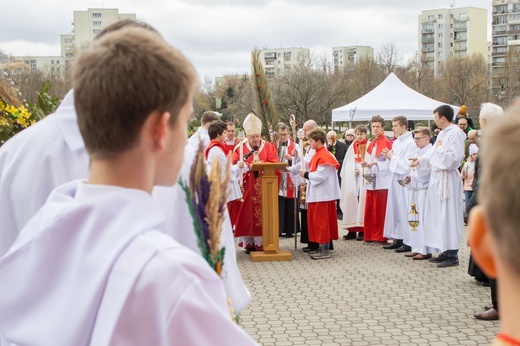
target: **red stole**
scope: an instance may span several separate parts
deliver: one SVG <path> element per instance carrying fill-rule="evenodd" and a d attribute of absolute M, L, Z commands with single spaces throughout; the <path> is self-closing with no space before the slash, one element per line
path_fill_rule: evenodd
<path fill-rule="evenodd" d="M 373 156 L 375 158 L 381 154 L 382 150 L 386 148 L 387 149 L 391 150 L 392 146 L 392 142 L 383 134 L 382 133 L 379 137 L 371 141 L 367 149 L 367 152 Z M 371 154 L 375 145 L 376 147 L 376 151 L 375 155 Z"/>
<path fill-rule="evenodd" d="M 337 160 L 332 153 L 329 152 L 325 146 L 322 146 L 322 147 L 316 150 L 316 152 L 312 158 L 310 164 L 310 172 L 312 172 L 316 171 L 318 166 L 323 165 L 330 165 L 334 166 L 336 170 L 338 170 L 340 166 L 340 165 Z"/>
<path fill-rule="evenodd" d="M 205 150 L 205 156 L 206 160 L 208 159 L 208 155 L 211 148 L 215 147 L 219 147 L 224 153 L 226 156 L 227 152 L 226 149 L 223 143 L 216 140 L 211 140 L 209 145 L 208 146 Z"/>
<path fill-rule="evenodd" d="M 355 156 L 355 162 L 360 163 L 362 162 L 362 159 L 360 150 L 359 146 L 362 145 L 367 145 L 365 144 L 369 141 L 366 139 L 360 142 L 357 140 L 356 140 L 352 143 Z"/>

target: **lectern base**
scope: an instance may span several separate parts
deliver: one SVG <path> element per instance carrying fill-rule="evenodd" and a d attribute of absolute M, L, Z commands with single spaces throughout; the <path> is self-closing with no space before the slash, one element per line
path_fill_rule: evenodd
<path fill-rule="evenodd" d="M 277 250 L 279 251 L 266 253 L 265 251 L 254 251 L 250 253 L 252 261 L 254 262 L 265 261 L 291 261 L 292 259 L 292 255 L 289 251 L 285 250 Z"/>

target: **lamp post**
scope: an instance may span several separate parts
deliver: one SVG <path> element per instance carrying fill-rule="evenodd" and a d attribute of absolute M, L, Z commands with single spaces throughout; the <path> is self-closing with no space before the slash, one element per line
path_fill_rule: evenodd
<path fill-rule="evenodd" d="M 508 102 L 507 87 L 508 89 L 508 78 L 506 77 L 500 77 L 498 81 L 501 89 L 497 89 L 497 91 L 495 95 L 498 101 L 498 103 L 503 103 L 507 104 Z"/>

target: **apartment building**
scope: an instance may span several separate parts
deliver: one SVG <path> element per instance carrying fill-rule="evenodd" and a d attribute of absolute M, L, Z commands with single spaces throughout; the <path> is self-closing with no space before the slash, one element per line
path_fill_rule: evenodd
<path fill-rule="evenodd" d="M 293 47 L 291 48 L 265 49 L 260 50 L 259 58 L 265 71 L 266 76 L 270 78 L 283 74 L 285 71 L 289 71 L 292 67 L 299 63 L 310 63 L 310 49 L 306 48 L 297 48 Z"/>
<path fill-rule="evenodd" d="M 418 45 L 422 63 L 433 68 L 436 74 L 439 68 L 449 57 L 464 58 L 475 53 L 480 53 L 486 60 L 488 56 L 487 31 L 487 10 L 473 7 L 467 7 L 463 8 L 456 8 L 429 10 L 422 11 L 418 19 Z"/>
<path fill-rule="evenodd" d="M 24 63 L 29 66 L 30 70 L 34 72 L 38 70 L 50 73 L 54 75 L 59 75 L 64 71 L 66 66 L 66 62 L 64 58 L 60 56 L 16 56 L 10 58 L 11 62 L 19 62 Z"/>
<path fill-rule="evenodd" d="M 73 28 L 69 34 L 60 35 L 61 52 L 61 56 L 15 56 L 11 57 L 11 61 L 16 62 L 23 62 L 30 66 L 30 70 L 44 70 L 49 72 L 58 74 L 64 71 L 64 69 L 70 67 L 72 59 L 75 53 L 82 47 L 88 45 L 99 32 L 108 26 L 118 21 L 126 19 L 136 20 L 136 14 L 120 14 L 118 9 L 98 9 L 89 9 L 86 11 L 74 11 L 73 15 L 74 19 L 72 23 Z"/>
<path fill-rule="evenodd" d="M 332 49 L 334 66 L 335 70 L 341 70 L 348 66 L 355 65 L 361 57 L 374 58 L 374 49 L 369 46 L 344 46 L 340 47 L 333 47 Z"/>
<path fill-rule="evenodd" d="M 505 58 L 507 51 L 513 49 L 518 50 L 520 47 L 520 0 L 493 0 L 492 5 L 492 54 L 491 66 L 496 67 L 505 62 Z"/>

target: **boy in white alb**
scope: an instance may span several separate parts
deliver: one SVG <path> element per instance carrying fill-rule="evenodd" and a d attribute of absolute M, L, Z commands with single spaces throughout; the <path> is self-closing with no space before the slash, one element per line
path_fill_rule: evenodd
<path fill-rule="evenodd" d="M 162 213 L 151 197 L 153 185 L 170 185 L 175 184 L 182 162 L 187 123 L 193 111 L 191 101 L 196 89 L 197 74 L 187 59 L 154 33 L 140 28 L 126 28 L 109 34 L 93 43 L 75 62 L 73 77 L 75 105 L 80 130 L 90 157 L 90 176 L 87 182 L 71 182 L 54 189 L 46 203 L 22 231 L 14 244 L 0 261 L 0 330 L 7 341 L 14 345 L 124 345 L 216 344 L 246 345 L 255 343 L 230 318 L 224 290 L 219 278 L 200 257 L 160 231 L 165 221 Z"/>

